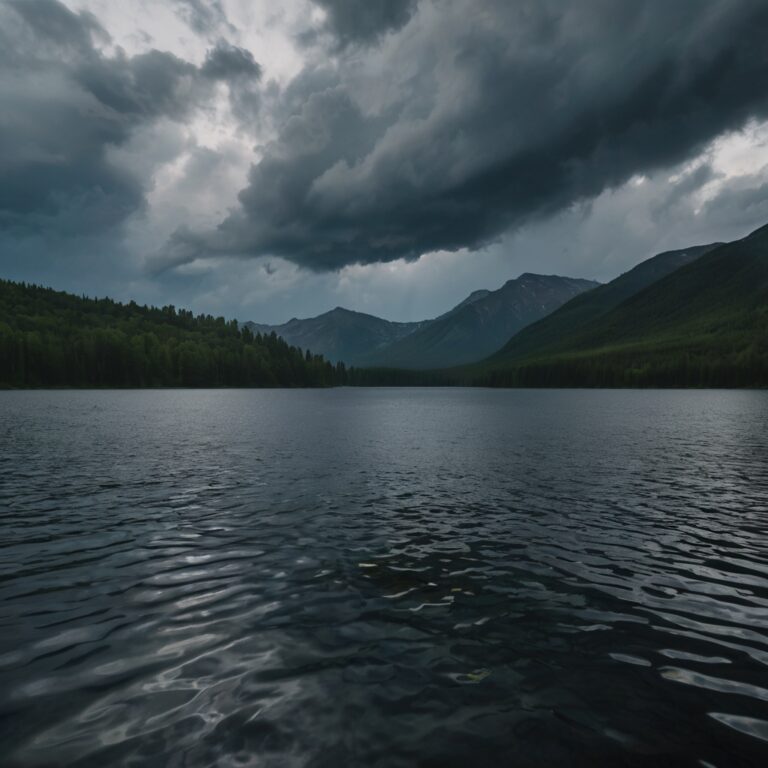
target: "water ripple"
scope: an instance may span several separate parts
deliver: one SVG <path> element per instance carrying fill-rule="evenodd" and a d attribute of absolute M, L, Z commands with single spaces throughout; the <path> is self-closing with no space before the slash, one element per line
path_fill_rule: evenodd
<path fill-rule="evenodd" d="M 763 766 L 768 758 L 768 393 L 754 392 L 497 392 L 453 390 L 338 390 L 323 392 L 0 392 L 0 655 L 0 733 L 8 766 L 64 765 L 461 766 L 476 764 L 529 766 Z"/>

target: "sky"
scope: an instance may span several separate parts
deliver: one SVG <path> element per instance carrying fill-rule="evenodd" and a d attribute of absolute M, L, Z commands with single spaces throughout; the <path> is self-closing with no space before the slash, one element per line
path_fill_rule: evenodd
<path fill-rule="evenodd" d="M 342 306 L 394 320 L 416 320 L 439 315 L 477 288 L 495 288 L 526 271 L 608 281 L 656 252 L 742 237 L 768 220 L 768 2 L 750 0 L 357 0 L 0 0 L 0 277 L 38 283 L 73 292 L 182 308 L 273 324 Z"/>

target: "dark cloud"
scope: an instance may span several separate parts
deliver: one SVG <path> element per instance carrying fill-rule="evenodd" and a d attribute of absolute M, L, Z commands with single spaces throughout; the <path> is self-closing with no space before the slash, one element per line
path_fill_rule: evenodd
<path fill-rule="evenodd" d="M 234 115 L 241 124 L 247 127 L 256 121 L 261 108 L 261 97 L 259 86 L 262 74 L 262 68 L 255 60 L 250 51 L 233 45 L 224 40 L 219 40 L 213 48 L 209 50 L 201 70 L 202 75 L 217 81 L 227 82 L 231 106 Z"/>
<path fill-rule="evenodd" d="M 675 212 L 690 205 L 692 195 L 696 194 L 708 183 L 721 179 L 724 174 L 716 173 L 709 162 L 704 162 L 686 172 L 671 185 L 667 182 L 665 190 L 655 190 L 655 198 L 651 204 L 651 211 L 654 218 L 660 221 L 666 219 Z"/>
<path fill-rule="evenodd" d="M 250 51 L 233 45 L 224 40 L 219 40 L 215 46 L 209 50 L 201 70 L 202 74 L 213 79 L 227 81 L 240 77 L 257 80 L 261 77 L 262 70 Z"/>
<path fill-rule="evenodd" d="M 305 68 L 288 83 L 266 79 L 254 54 L 234 44 L 246 38 L 225 19 L 222 3 L 170 1 L 190 27 L 180 45 L 195 51 L 197 64 L 158 50 L 131 56 L 115 45 L 141 39 L 133 24 L 106 30 L 94 16 L 51 0 L 0 0 L 0 265 L 5 276 L 48 281 L 64 288 L 185 304 L 261 320 L 316 313 L 340 303 L 390 316 L 415 317 L 442 311 L 474 288 L 496 286 L 523 270 L 543 271 L 609 279 L 651 253 L 695 242 L 736 237 L 768 220 L 766 171 L 746 177 L 743 153 L 765 139 L 741 137 L 741 156 L 701 151 L 716 137 L 767 115 L 768 4 L 755 0 L 641 0 L 629 4 L 606 0 L 427 0 L 383 3 L 318 1 L 328 14 L 315 46 L 301 49 Z M 281 46 L 305 22 L 277 11 L 262 23 L 266 49 L 286 55 Z M 331 272 L 347 264 L 413 259 L 428 251 L 466 248 L 484 252 L 434 255 L 405 267 Z M 141 272 L 145 258 L 178 222 L 187 222 L 152 264 L 155 271 Z M 289 56 L 274 67 L 278 76 L 294 65 Z M 243 182 L 255 144 L 257 161 Z M 230 256 L 268 256 L 256 263 Z M 210 131 L 212 117 L 229 122 Z M 147 17 L 167 20 L 154 6 Z M 330 274 L 310 275 L 295 264 Z"/>
<path fill-rule="evenodd" d="M 332 32 L 341 47 L 358 43 L 371 43 L 384 34 L 399 29 L 407 23 L 412 16 L 418 0 L 355 0 L 313 0 L 327 12 L 326 27 Z"/>
<path fill-rule="evenodd" d="M 126 146 L 143 128 L 161 119 L 183 121 L 211 97 L 216 81 L 229 82 L 234 101 L 254 109 L 249 101 L 258 98 L 252 83 L 258 83 L 260 68 L 249 52 L 221 43 L 210 51 L 201 69 L 168 53 L 155 50 L 129 57 L 119 49 L 114 56 L 105 56 L 96 45 L 109 36 L 89 13 L 74 13 L 55 0 L 15 0 L 0 10 L 0 96 L 3 106 L 0 125 L 0 230 L 18 236 L 44 232 L 75 236 L 112 229 L 145 206 L 145 191 L 151 180 L 151 168 L 142 167 L 143 175 L 113 157 L 115 151 Z"/>
<path fill-rule="evenodd" d="M 130 128 L 131 121 L 141 121 L 163 116 L 173 119 L 182 119 L 201 97 L 197 68 L 169 53 L 153 50 L 146 53 L 130 57 L 120 54 L 113 58 L 90 56 L 71 70 L 72 79 L 97 101 L 100 106 L 110 110 L 114 115 L 126 118 L 126 128 Z"/>
<path fill-rule="evenodd" d="M 8 5 L 15 10 L 46 44 L 52 43 L 59 46 L 69 47 L 81 52 L 86 52 L 91 49 L 93 36 L 109 39 L 107 33 L 92 14 L 85 12 L 75 14 L 55 0 L 8 0 Z"/>
<path fill-rule="evenodd" d="M 213 233 L 178 232 L 156 263 L 170 265 L 207 253 L 279 255 L 314 270 L 335 269 L 350 264 L 415 258 L 427 251 L 482 247 L 511 229 L 589 199 L 637 174 L 677 164 L 696 154 L 717 135 L 768 113 L 768 5 L 758 0 L 742 0 L 615 3 L 603 0 L 564 4 L 555 0 L 486 0 L 482 3 L 422 2 L 404 32 L 386 38 L 367 69 L 357 50 L 341 56 L 334 70 L 305 72 L 284 94 L 280 132 L 251 170 L 248 185 L 240 194 L 240 206 Z M 332 23 L 339 24 L 346 3 L 326 3 Z M 357 24 L 354 10 L 342 23 Z"/>

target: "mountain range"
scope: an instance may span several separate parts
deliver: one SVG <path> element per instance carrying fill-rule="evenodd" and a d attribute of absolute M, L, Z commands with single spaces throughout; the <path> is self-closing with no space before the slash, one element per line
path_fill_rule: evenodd
<path fill-rule="evenodd" d="M 377 367 L 419 369 L 451 367 L 480 360 L 497 350 L 516 332 L 549 314 L 574 297 L 596 287 L 598 283 L 590 280 L 526 273 L 495 290 L 477 290 L 447 312 L 434 319 L 408 323 L 394 322 L 339 307 L 316 317 L 307 319 L 293 319 L 282 325 L 266 325 L 250 322 L 244 324 L 254 333 L 269 334 L 273 332 L 290 344 L 323 355 L 332 362 L 342 361 L 349 365 L 372 368 Z"/>
<path fill-rule="evenodd" d="M 662 254 L 644 263 L 619 278 L 569 302 L 547 317 L 513 336 L 505 346 L 470 372 L 473 383 L 504 385 L 595 386 L 766 386 L 768 382 L 768 225 L 740 240 L 729 243 L 718 243 Z"/>
<path fill-rule="evenodd" d="M 498 353 L 490 359 L 501 361 L 521 358 L 531 354 L 538 356 L 554 351 L 575 347 L 583 335 L 601 326 L 603 317 L 624 302 L 685 265 L 693 263 L 700 257 L 723 244 L 715 243 L 661 253 L 641 263 L 615 279 L 570 301 L 543 319 L 508 339 L 505 344 L 497 347 Z"/>
<path fill-rule="evenodd" d="M 319 386 L 340 385 L 631 386 L 695 386 L 768 387 L 768 224 L 738 241 L 697 246 L 656 255 L 605 285 L 570 278 L 525 274 L 494 291 L 478 290 L 440 317 L 417 323 L 396 323 L 338 308 L 312 320 L 294 320 L 282 327 L 282 340 L 273 326 L 247 325 L 169 307 L 155 308 L 72 295 L 37 286 L 0 280 L 0 387 L 99 386 Z M 338 354 L 358 363 L 353 367 L 328 362 Z M 479 362 L 452 365 L 453 360 L 485 355 Z"/>
<path fill-rule="evenodd" d="M 254 333 L 268 335 L 273 332 L 291 345 L 320 354 L 332 362 L 342 361 L 348 364 L 355 364 L 364 357 L 370 357 L 420 328 L 424 324 L 417 322 L 393 322 L 371 315 L 350 310 L 340 307 L 312 318 L 300 319 L 294 318 L 281 325 L 267 325 L 249 321 L 243 324 Z"/>

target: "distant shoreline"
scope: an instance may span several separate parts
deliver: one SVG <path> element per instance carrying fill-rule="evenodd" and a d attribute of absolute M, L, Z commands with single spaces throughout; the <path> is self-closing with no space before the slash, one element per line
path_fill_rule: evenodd
<path fill-rule="evenodd" d="M 13 392 L 34 391 L 47 392 L 70 391 L 249 391 L 323 391 L 345 389 L 460 389 L 502 391 L 506 390 L 529 391 L 540 391 L 544 390 L 559 391 L 727 391 L 768 391 L 768 386 L 691 385 L 687 386 L 674 385 L 624 386 L 531 386 L 522 385 L 494 386 L 483 384 L 471 384 L 457 383 L 453 384 L 351 384 L 324 386 L 296 386 L 274 387 L 232 386 L 125 386 L 121 387 L 95 386 L 35 386 L 13 387 L 0 385 L 0 392 Z"/>

